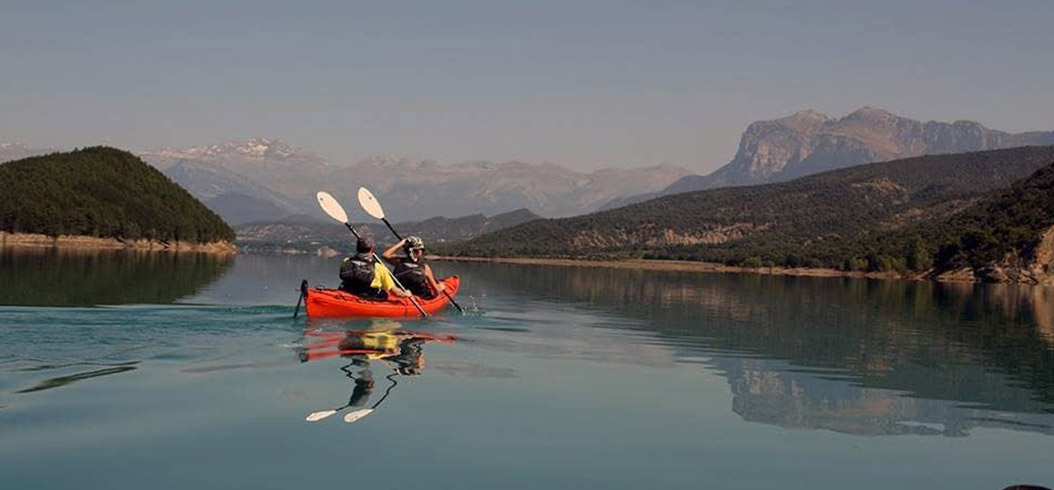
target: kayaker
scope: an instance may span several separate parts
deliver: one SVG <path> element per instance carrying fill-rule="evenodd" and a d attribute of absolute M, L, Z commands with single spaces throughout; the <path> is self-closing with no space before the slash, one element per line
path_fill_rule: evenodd
<path fill-rule="evenodd" d="M 415 295 L 429 299 L 436 297 L 445 290 L 445 285 L 436 281 L 429 265 L 423 262 L 422 258 L 425 248 L 423 240 L 415 236 L 410 236 L 393 245 L 382 254 L 383 258 L 394 266 L 394 275 L 407 289 Z M 401 248 L 405 251 L 406 257 L 396 255 Z"/>
<path fill-rule="evenodd" d="M 382 300 L 387 298 L 388 292 L 400 297 L 410 297 L 410 292 L 399 288 L 384 265 L 375 258 L 375 243 L 371 237 L 360 237 L 356 245 L 356 254 L 343 259 L 340 274 L 341 281 L 340 289 L 368 299 L 377 299 Z"/>

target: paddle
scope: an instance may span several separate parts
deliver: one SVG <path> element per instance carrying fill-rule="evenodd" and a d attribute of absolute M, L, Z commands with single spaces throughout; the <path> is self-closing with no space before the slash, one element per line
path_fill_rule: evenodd
<path fill-rule="evenodd" d="M 341 205 L 328 193 L 323 191 L 319 191 L 316 196 L 320 206 L 327 215 L 345 225 L 358 240 L 360 238 L 359 234 L 349 222 L 345 211 Z M 401 290 L 409 292 L 398 280 L 381 259 L 374 252 L 373 256 L 376 261 L 381 264 L 392 278 L 395 283 Z M 413 296 L 411 295 L 409 299 L 423 317 L 427 318 L 429 316 Z"/>
<path fill-rule="evenodd" d="M 401 240 L 403 239 L 386 218 L 384 211 L 380 204 L 372 193 L 364 187 L 360 187 L 358 194 L 359 203 L 368 214 L 375 218 L 382 220 L 384 223 L 397 239 Z M 463 314 L 465 310 L 460 306 L 448 292 L 444 290 L 443 293 L 456 308 Z"/>

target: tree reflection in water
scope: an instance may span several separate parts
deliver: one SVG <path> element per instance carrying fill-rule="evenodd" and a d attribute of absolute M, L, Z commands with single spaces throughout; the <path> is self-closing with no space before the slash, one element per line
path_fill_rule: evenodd
<path fill-rule="evenodd" d="M 705 358 L 705 364 L 727 378 L 731 389 L 733 410 L 746 419 L 789 427 L 824 429 L 857 434 L 919 434 L 966 435 L 972 427 L 993 426 L 1054 434 L 1054 288 L 754 275 L 707 274 L 601 268 L 458 264 L 470 281 L 484 282 L 487 287 L 513 288 L 555 302 L 571 302 L 640 320 L 618 327 L 646 331 L 683 363 Z"/>
<path fill-rule="evenodd" d="M 234 262 L 233 256 L 186 252 L 56 249 L 26 249 L 0 248 L 0 304 L 15 306 L 79 306 L 137 304 L 168 304 L 193 294 L 222 276 Z"/>

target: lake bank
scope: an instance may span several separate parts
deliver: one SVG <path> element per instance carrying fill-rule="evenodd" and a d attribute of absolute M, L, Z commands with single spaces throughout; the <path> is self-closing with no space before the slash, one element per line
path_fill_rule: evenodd
<path fill-rule="evenodd" d="M 626 260 L 601 260 L 538 258 L 501 258 L 479 257 L 431 256 L 432 260 L 533 265 L 571 266 L 586 267 L 675 271 L 709 273 L 760 274 L 812 277 L 846 277 L 880 279 L 925 280 L 922 274 L 908 275 L 892 272 L 843 271 L 834 269 L 818 268 L 799 268 L 769 267 L 753 268 L 727 265 L 715 263 L 669 260 L 630 259 Z M 967 277 L 955 276 L 943 280 L 958 282 L 971 282 Z"/>
<path fill-rule="evenodd" d="M 850 271 L 827 268 L 754 267 L 730 266 L 721 263 L 652 259 L 600 260 L 553 258 L 473 257 L 447 256 L 434 256 L 438 260 L 453 260 L 501 263 L 570 266 L 578 266 L 719 273 L 736 273 L 815 277 L 848 277 L 878 279 L 894 279 L 920 281 L 988 283 L 1054 286 L 1054 226 L 1041 234 L 1037 243 L 1031 253 L 1012 252 L 982 268 L 962 268 L 944 271 L 939 273 L 935 270 L 920 272 L 874 271 Z"/>
<path fill-rule="evenodd" d="M 1038 268 L 1034 265 L 1023 267 L 1019 264 L 1002 264 L 982 271 L 982 278 L 972 268 L 953 270 L 934 275 L 927 273 L 902 273 L 891 271 L 848 271 L 826 268 L 790 268 L 777 266 L 756 268 L 727 265 L 716 263 L 668 260 L 632 259 L 622 260 L 596 260 L 580 259 L 487 257 L 429 256 L 433 260 L 515 264 L 589 267 L 711 273 L 754 274 L 808 277 L 837 277 L 957 283 L 976 283 L 1017 284 L 1029 286 L 1054 286 L 1054 275 L 1046 268 Z"/>
<path fill-rule="evenodd" d="M 233 243 L 222 241 L 202 243 L 196 243 L 181 241 L 164 242 L 144 239 L 125 240 L 76 235 L 66 235 L 52 236 L 41 234 L 0 232 L 0 247 L 9 248 L 50 248 L 96 250 L 127 250 L 177 252 L 193 252 L 228 255 L 237 253 L 238 249 Z"/>

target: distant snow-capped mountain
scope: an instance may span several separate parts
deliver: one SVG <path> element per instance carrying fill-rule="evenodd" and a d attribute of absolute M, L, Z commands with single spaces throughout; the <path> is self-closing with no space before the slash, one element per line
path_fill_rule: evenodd
<path fill-rule="evenodd" d="M 0 163 L 25 158 L 47 154 L 57 150 L 47 149 L 32 148 L 22 143 L 16 142 L 0 142 Z"/>
<path fill-rule="evenodd" d="M 157 167 L 208 204 L 210 200 L 238 204 L 215 210 L 234 224 L 258 220 L 258 213 L 246 213 L 254 201 L 274 215 L 281 212 L 313 214 L 318 212 L 314 196 L 318 190 L 327 190 L 343 201 L 354 204 L 358 187 L 367 185 L 384 203 L 387 212 L 400 221 L 418 220 L 436 216 L 496 215 L 523 208 L 531 209 L 545 216 L 567 216 L 588 212 L 615 198 L 660 190 L 689 173 L 678 166 L 663 165 L 647 168 L 609 169 L 586 173 L 551 164 L 476 162 L 449 164 L 391 156 L 370 156 L 350 165 L 334 165 L 309 150 L 294 147 L 276 139 L 253 138 L 249 140 L 178 149 L 169 148 L 140 152 L 140 156 Z M 218 199 L 225 194 L 237 194 L 239 199 Z M 359 211 L 356 206 L 348 210 L 353 215 Z"/>
<path fill-rule="evenodd" d="M 306 161 L 317 164 L 328 165 L 326 161 L 313 152 L 292 146 L 280 140 L 257 137 L 241 141 L 229 141 L 217 144 L 191 147 L 182 149 L 168 148 L 139 152 L 139 156 L 150 163 L 162 167 L 184 160 L 222 162 L 264 162 L 287 163 Z"/>
<path fill-rule="evenodd" d="M 244 141 L 229 141 L 217 144 L 180 148 L 164 148 L 139 152 L 140 157 L 161 170 L 170 178 L 182 186 L 233 225 L 268 219 L 275 219 L 312 210 L 313 202 L 292 198 L 266 184 L 267 181 L 281 182 L 292 177 L 289 172 L 318 170 L 331 166 L 323 158 L 310 151 L 292 146 L 278 139 L 252 138 Z"/>

